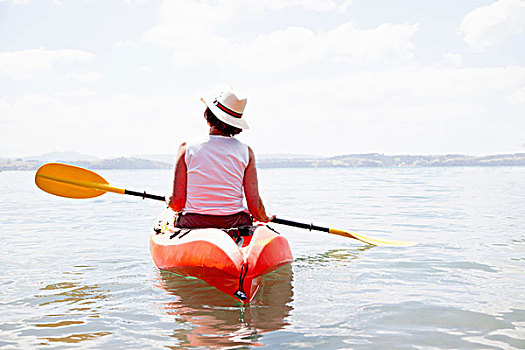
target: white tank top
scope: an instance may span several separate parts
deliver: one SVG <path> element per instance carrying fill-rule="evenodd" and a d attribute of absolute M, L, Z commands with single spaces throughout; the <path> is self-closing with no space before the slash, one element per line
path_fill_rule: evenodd
<path fill-rule="evenodd" d="M 186 147 L 185 160 L 187 168 L 187 191 L 184 212 L 213 215 L 228 215 L 237 213 L 241 211 L 247 211 L 243 201 L 243 183 L 245 170 L 249 161 L 248 146 L 232 137 L 213 135 L 209 135 L 206 141 L 189 144 Z"/>

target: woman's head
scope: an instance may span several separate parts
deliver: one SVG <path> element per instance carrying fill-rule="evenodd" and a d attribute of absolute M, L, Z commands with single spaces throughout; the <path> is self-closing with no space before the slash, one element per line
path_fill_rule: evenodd
<path fill-rule="evenodd" d="M 205 112 L 204 113 L 204 117 L 208 122 L 211 127 L 215 127 L 222 133 L 227 135 L 232 136 L 239 134 L 242 130 L 242 129 L 232 126 L 223 122 L 216 117 L 209 108 L 206 108 Z"/>
<path fill-rule="evenodd" d="M 212 98 L 201 98 L 201 100 L 209 109 L 216 119 L 226 124 L 242 130 L 249 129 L 248 125 L 243 117 L 244 110 L 248 99 L 244 95 L 239 96 L 231 87 L 224 87 L 216 93 Z"/>

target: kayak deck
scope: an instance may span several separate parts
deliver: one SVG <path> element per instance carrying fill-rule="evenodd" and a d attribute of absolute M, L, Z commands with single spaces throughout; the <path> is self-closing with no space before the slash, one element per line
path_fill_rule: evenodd
<path fill-rule="evenodd" d="M 244 303 L 252 301 L 258 290 L 264 275 L 280 267 L 293 261 L 292 254 L 287 239 L 276 232 L 265 226 L 256 226 L 252 231 L 254 235 L 242 236 L 238 245 L 229 234 L 222 230 L 213 228 L 199 229 L 181 229 L 173 227 L 174 212 L 168 209 L 162 215 L 158 223 L 153 229 L 150 239 L 150 250 L 154 262 L 159 269 L 168 271 L 185 276 L 196 277 L 238 300 Z"/>

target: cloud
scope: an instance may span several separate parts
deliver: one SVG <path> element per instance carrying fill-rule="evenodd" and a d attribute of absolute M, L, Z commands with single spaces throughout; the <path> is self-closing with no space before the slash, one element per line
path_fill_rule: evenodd
<path fill-rule="evenodd" d="M 176 64 L 189 65 L 205 64 L 212 65 L 238 67 L 245 69 L 282 70 L 294 68 L 311 63 L 325 60 L 335 62 L 346 61 L 364 63 L 391 62 L 409 60 L 413 57 L 413 51 L 414 47 L 410 41 L 411 37 L 418 29 L 418 25 L 402 25 L 384 24 L 369 30 L 356 29 L 352 24 L 344 24 L 326 33 L 316 33 L 304 27 L 291 27 L 261 35 L 247 43 L 236 43 L 226 38 L 216 37 L 209 37 L 207 44 L 196 50 L 191 48 L 178 46 L 174 55 Z M 222 53 L 211 57 L 208 52 L 220 52 Z M 202 38 L 200 43 L 208 39 Z"/>
<path fill-rule="evenodd" d="M 327 0 L 264 0 L 260 3 L 265 7 L 272 10 L 279 10 L 288 7 L 298 6 L 302 7 L 306 10 L 320 12 L 344 12 L 352 3 L 352 1 L 342 1 L 339 5 L 335 1 Z"/>
<path fill-rule="evenodd" d="M 0 0 L 0 4 L 2 2 L 6 2 L 10 1 L 15 5 L 26 5 L 30 3 L 32 1 L 30 0 Z M 53 0 L 53 3 L 58 6 L 62 5 L 62 1 L 60 0 Z"/>
<path fill-rule="evenodd" d="M 328 155 L 363 152 L 406 153 L 428 153 L 463 152 L 475 154 L 512 151 L 523 142 L 522 133 L 516 132 L 525 128 L 522 105 L 513 102 L 524 103 L 525 67 L 492 68 L 424 67 L 414 64 L 377 71 L 359 71 L 336 77 L 298 80 L 245 89 L 249 99 L 245 115 L 252 128 L 239 136 L 249 143 L 257 153 L 303 153 Z M 206 127 L 202 117 L 203 106 L 199 99 L 202 91 L 173 95 L 169 94 L 150 96 L 117 94 L 105 97 L 86 91 L 85 95 L 72 96 L 61 94 L 34 94 L 8 101 L 0 99 L 0 134 L 1 144 L 0 155 L 30 154 L 56 150 L 72 150 L 99 155 L 116 155 L 175 152 L 176 145 L 183 141 L 205 135 Z"/>
<path fill-rule="evenodd" d="M 452 66 L 457 67 L 461 66 L 463 62 L 463 56 L 459 54 L 447 53 L 443 55 L 443 57 L 444 65 L 448 66 Z"/>
<path fill-rule="evenodd" d="M 463 36 L 465 41 L 473 51 L 481 52 L 490 47 L 501 44 L 509 40 L 516 35 L 522 34 L 525 29 L 525 1 L 521 0 L 500 0 L 490 5 L 476 8 L 465 16 L 461 22 L 459 29 L 459 33 Z"/>
<path fill-rule="evenodd" d="M 367 30 L 358 29 L 349 22 L 338 27 L 324 35 L 322 34 L 318 36 L 322 44 L 320 46 L 325 48 L 324 52 L 328 58 L 333 54 L 340 58 L 346 58 L 369 62 L 411 59 L 413 56 L 414 47 L 410 40 L 413 35 L 418 31 L 419 24 L 392 24 L 388 23 L 382 24 L 373 29 Z"/>
<path fill-rule="evenodd" d="M 25 5 L 29 3 L 31 1 L 29 0 L 12 0 L 11 1 L 13 4 L 18 5 Z M 0 0 L 0 2 L 6 2 L 10 1 L 10 0 Z"/>
<path fill-rule="evenodd" d="M 363 71 L 351 73 L 335 78 L 299 80 L 251 91 L 246 116 L 254 132 L 251 142 L 258 152 L 293 152 L 295 147 L 305 153 L 338 154 L 363 152 L 408 153 L 426 153 L 463 152 L 475 154 L 505 151 L 522 142 L 516 131 L 525 127 L 525 122 L 520 107 L 507 102 L 505 96 L 510 96 L 525 83 L 525 67 L 488 68 L 423 67 L 416 65 L 406 67 L 376 71 Z M 289 143 L 290 133 L 301 136 L 304 141 L 298 141 L 296 135 L 294 144 Z M 269 114 L 268 105 L 272 107 Z"/>
<path fill-rule="evenodd" d="M 95 91 L 87 89 L 78 89 L 74 90 L 68 90 L 56 93 L 56 97 L 59 98 L 84 98 L 94 96 L 96 95 Z"/>
<path fill-rule="evenodd" d="M 39 72 L 52 69 L 57 64 L 69 62 L 88 62 L 93 60 L 97 56 L 88 52 L 77 50 L 57 50 L 35 49 L 24 50 L 8 52 L 0 52 L 0 76 L 6 76 L 15 79 L 31 79 Z"/>
<path fill-rule="evenodd" d="M 133 7 L 143 5 L 146 3 L 147 3 L 148 0 L 123 0 L 129 5 L 127 6 Z"/>
<path fill-rule="evenodd" d="M 230 44 L 232 49 L 222 56 L 217 64 L 225 66 L 231 65 L 247 69 L 283 70 L 290 69 L 313 62 L 328 61 L 345 61 L 365 63 L 372 63 L 382 61 L 397 61 L 410 60 L 413 56 L 412 52 L 414 48 L 410 41 L 411 36 L 418 30 L 418 25 L 402 25 L 384 24 L 369 30 L 358 29 L 353 25 L 347 23 L 325 33 L 315 33 L 308 29 L 300 27 L 289 27 L 284 30 L 276 31 L 257 37 L 254 41 L 244 44 Z"/>
<path fill-rule="evenodd" d="M 42 153 L 55 150 L 76 150 L 91 154 L 106 155 L 110 154 L 121 155 L 144 153 L 145 149 L 153 153 L 176 151 L 175 147 L 189 134 L 205 130 L 205 123 L 202 114 L 203 108 L 198 96 L 138 96 L 119 94 L 103 97 L 97 94 L 93 95 L 86 91 L 84 96 L 80 90 L 77 96 L 63 93 L 49 94 L 30 94 L 12 101 L 0 100 L 0 156 L 7 156 Z M 180 125 L 184 125 L 185 134 L 174 132 Z M 193 105 L 186 101 L 196 101 Z M 188 115 L 196 118 L 187 118 Z"/>
<path fill-rule="evenodd" d="M 509 99 L 510 103 L 515 104 L 524 104 L 525 106 L 525 86 L 523 86 L 512 94 Z M 525 117 L 525 113 L 524 111 L 523 117 Z"/>
<path fill-rule="evenodd" d="M 68 77 L 76 81 L 83 83 L 89 83 L 94 82 L 100 80 L 104 78 L 104 75 L 100 73 L 96 72 L 89 72 L 87 73 L 72 73 L 68 74 Z"/>
<path fill-rule="evenodd" d="M 420 106 L 453 105 L 463 103 L 478 105 L 499 104 L 497 96 L 512 94 L 525 83 L 525 67 L 489 68 L 422 67 L 417 64 L 400 68 L 377 71 L 361 71 L 334 78 L 309 79 L 283 83 L 276 85 L 270 89 L 258 90 L 254 95 L 263 94 L 262 100 L 273 100 L 284 109 L 305 107 L 305 112 L 310 109 L 310 115 L 320 115 L 329 108 L 333 108 L 336 114 L 344 115 L 347 111 L 344 106 L 354 108 L 377 108 L 387 112 L 391 106 L 408 107 Z M 288 96 L 279 100 L 278 96 Z M 301 105 L 294 105 L 300 100 Z M 418 118 L 426 118 L 424 114 Z M 266 108 L 264 103 L 260 108 Z M 490 95 L 495 97 L 490 100 Z"/>
<path fill-rule="evenodd" d="M 198 2 L 191 2 L 183 6 L 176 2 L 163 2 L 161 13 L 161 22 L 144 33 L 143 40 L 149 43 L 170 47 L 174 50 L 174 61 L 176 65 L 186 66 L 199 65 L 268 70 L 284 70 L 323 60 L 367 63 L 404 61 L 413 59 L 414 46 L 411 41 L 412 37 L 419 29 L 419 24 L 394 24 L 386 23 L 371 29 L 361 29 L 350 23 L 345 23 L 327 31 L 316 31 L 300 26 L 290 26 L 283 29 L 270 31 L 265 33 L 253 32 L 248 24 L 243 28 L 243 19 L 257 17 L 257 9 L 253 10 L 245 5 L 240 5 L 234 9 L 229 6 L 230 2 L 225 2 L 214 5 Z M 277 8 L 299 4 L 303 6 L 319 6 L 319 9 L 336 7 L 332 1 L 311 1 L 301 2 L 289 0 L 282 2 L 265 1 L 262 6 L 273 6 Z M 236 41 L 230 36 L 223 34 L 233 24 L 242 27 L 236 30 L 243 33 Z"/>

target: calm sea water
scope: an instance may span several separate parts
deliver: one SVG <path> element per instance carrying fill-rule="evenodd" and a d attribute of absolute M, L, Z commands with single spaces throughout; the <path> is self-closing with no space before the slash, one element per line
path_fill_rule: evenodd
<path fill-rule="evenodd" d="M 159 272 L 150 258 L 148 238 L 151 227 L 163 208 L 162 203 L 109 193 L 96 199 L 76 200 L 55 197 L 38 190 L 34 184 L 34 172 L 0 172 L 0 348 L 184 348 L 354 349 L 525 349 L 525 168 L 496 168 L 308 169 L 264 169 L 259 172 L 262 194 L 268 209 L 280 217 L 343 229 L 374 237 L 418 241 L 418 246 L 407 248 L 370 247 L 354 240 L 323 233 L 272 225 L 289 239 L 295 259 L 293 264 L 268 276 L 258 296 L 251 305 L 244 307 L 202 282 Z M 171 179 L 171 171 L 99 171 L 112 185 L 159 194 L 167 193 Z"/>

